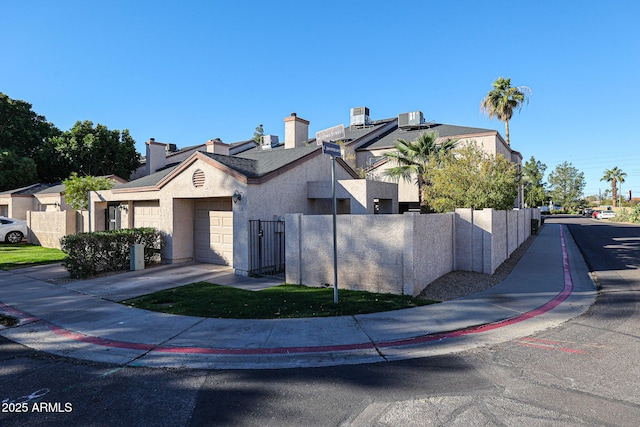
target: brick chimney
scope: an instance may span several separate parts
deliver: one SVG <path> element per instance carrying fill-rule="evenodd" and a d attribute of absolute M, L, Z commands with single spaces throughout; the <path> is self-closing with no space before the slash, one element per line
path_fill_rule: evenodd
<path fill-rule="evenodd" d="M 304 141 L 308 141 L 308 133 L 309 121 L 298 117 L 296 113 L 290 113 L 292 114 L 284 119 L 285 125 L 284 147 L 287 149 L 294 148 Z"/>
<path fill-rule="evenodd" d="M 214 153 L 218 154 L 229 155 L 229 145 L 222 142 L 221 138 L 215 138 L 215 139 L 207 141 L 206 146 L 206 151 L 209 153 Z"/>
<path fill-rule="evenodd" d="M 155 173 L 157 170 L 166 166 L 166 144 L 162 143 L 156 142 L 154 138 L 150 138 L 150 140 L 146 142 L 146 174 L 149 175 Z"/>

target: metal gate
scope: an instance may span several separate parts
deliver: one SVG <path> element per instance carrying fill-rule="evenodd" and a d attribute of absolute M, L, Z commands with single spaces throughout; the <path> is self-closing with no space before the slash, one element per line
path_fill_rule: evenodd
<path fill-rule="evenodd" d="M 249 232 L 250 238 L 249 247 L 250 257 L 249 274 L 259 276 L 274 276 L 285 279 L 285 221 L 271 221 L 249 220 Z"/>
<path fill-rule="evenodd" d="M 115 204 L 109 204 L 107 210 L 105 210 L 105 230 L 121 230 L 121 211 L 119 208 L 119 203 Z"/>

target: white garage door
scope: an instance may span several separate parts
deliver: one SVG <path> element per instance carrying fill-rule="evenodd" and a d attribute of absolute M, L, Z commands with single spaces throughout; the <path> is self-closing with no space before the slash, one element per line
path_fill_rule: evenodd
<path fill-rule="evenodd" d="M 195 261 L 202 262 L 225 265 L 232 265 L 233 257 L 233 216 L 230 197 L 223 199 L 210 199 L 206 201 L 197 201 L 195 213 Z"/>
<path fill-rule="evenodd" d="M 139 201 L 135 202 L 133 207 L 134 213 L 133 221 L 134 223 L 134 228 L 149 227 L 160 229 L 161 218 L 160 211 L 159 201 Z"/>

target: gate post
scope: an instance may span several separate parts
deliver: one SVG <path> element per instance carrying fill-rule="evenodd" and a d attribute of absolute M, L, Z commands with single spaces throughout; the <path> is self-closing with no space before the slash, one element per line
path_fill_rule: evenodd
<path fill-rule="evenodd" d="M 286 214 L 285 217 L 286 231 L 284 244 L 285 246 L 285 271 L 286 275 L 285 279 L 287 283 L 298 284 L 302 284 L 302 264 L 301 241 L 302 232 L 301 223 L 303 215 L 299 213 L 294 214 Z"/>

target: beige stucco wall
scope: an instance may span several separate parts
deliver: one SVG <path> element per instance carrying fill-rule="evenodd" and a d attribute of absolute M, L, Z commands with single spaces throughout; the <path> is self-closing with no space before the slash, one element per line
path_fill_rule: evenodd
<path fill-rule="evenodd" d="M 64 196 L 59 193 L 53 193 L 49 194 L 38 194 L 34 195 L 34 210 L 41 211 L 51 211 L 70 210 L 74 209 L 66 203 Z"/>
<path fill-rule="evenodd" d="M 401 215 L 345 215 L 337 217 L 338 269 L 339 288 L 367 290 L 381 292 L 402 293 L 403 285 L 402 269 L 404 225 Z M 333 236 L 332 216 L 328 215 L 287 215 L 285 220 L 286 228 L 286 253 L 287 273 L 286 282 L 291 283 L 301 283 L 312 286 L 320 286 L 333 283 Z M 295 229 L 296 222 L 300 223 L 300 229 Z"/>
<path fill-rule="evenodd" d="M 61 249 L 60 240 L 64 236 L 76 233 L 76 211 L 69 210 L 56 212 L 51 211 L 47 212 L 28 211 L 26 220 L 30 231 L 28 239 L 29 243 L 38 244 L 44 247 L 55 248 Z"/>
<path fill-rule="evenodd" d="M 453 214 L 434 214 L 430 215 L 407 214 L 403 215 L 346 215 L 337 217 L 338 288 L 398 294 L 418 295 L 429 283 L 453 269 Z M 333 285 L 333 218 L 328 215 L 318 216 L 286 215 L 287 234 L 286 239 L 286 282 L 291 283 L 301 283 L 311 286 Z"/>
<path fill-rule="evenodd" d="M 11 195 L 3 197 L 0 203 L 4 205 L 6 201 L 8 213 L 8 217 L 21 220 L 26 220 L 27 215 L 27 211 L 37 210 L 39 209 L 34 209 L 34 200 L 32 195 Z"/>
<path fill-rule="evenodd" d="M 336 200 L 348 199 L 349 205 L 349 214 L 374 214 L 375 203 L 375 199 L 386 201 L 382 205 L 389 208 L 385 210 L 381 207 L 381 213 L 398 213 L 398 208 L 397 185 L 393 183 L 360 179 L 350 179 L 346 180 L 339 180 L 336 184 Z M 307 197 L 310 199 L 319 199 L 328 201 L 323 206 L 331 210 L 332 186 L 331 181 L 312 181 L 307 183 Z M 311 214 L 327 214 L 330 210 L 319 211 L 314 209 Z"/>
<path fill-rule="evenodd" d="M 404 225 L 403 294 L 415 296 L 419 295 L 428 285 L 439 277 L 453 270 L 454 262 L 454 248 L 453 244 L 454 228 L 454 214 L 438 214 L 422 215 L 418 213 L 406 213 L 403 215 Z"/>
<path fill-rule="evenodd" d="M 520 226 L 534 217 L 539 218 L 539 211 L 535 209 L 523 209 L 507 211 L 459 209 L 456 213 L 423 215 L 416 213 L 406 213 L 402 215 L 350 215 L 337 217 L 338 271 L 338 287 L 400 294 L 417 295 L 427 286 L 439 277 L 453 270 L 475 271 L 491 274 L 511 255 L 513 239 L 508 235 L 514 232 L 519 235 L 514 239 L 520 244 L 530 235 L 530 228 Z M 333 228 L 331 216 L 307 216 L 299 214 L 286 215 L 286 282 L 316 286 L 333 284 Z"/>
<path fill-rule="evenodd" d="M 474 210 L 466 209 L 456 209 L 456 238 L 455 242 L 456 258 L 456 270 L 473 271 L 491 274 L 531 235 L 531 218 L 540 219 L 540 212 L 537 208 L 529 209 L 514 209 L 510 211 L 497 211 L 492 209 Z"/>

